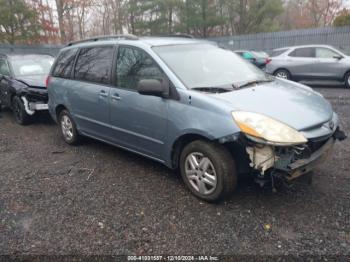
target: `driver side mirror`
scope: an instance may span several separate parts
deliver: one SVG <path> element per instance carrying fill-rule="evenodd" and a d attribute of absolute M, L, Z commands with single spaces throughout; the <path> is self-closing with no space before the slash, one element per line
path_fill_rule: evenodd
<path fill-rule="evenodd" d="M 137 86 L 137 90 L 139 94 L 145 95 L 163 97 L 168 97 L 169 95 L 170 87 L 169 82 L 163 79 L 162 80 L 154 79 L 143 79 L 138 82 Z"/>
<path fill-rule="evenodd" d="M 340 60 L 343 59 L 343 56 L 339 55 L 334 55 L 333 58 L 336 59 Z"/>

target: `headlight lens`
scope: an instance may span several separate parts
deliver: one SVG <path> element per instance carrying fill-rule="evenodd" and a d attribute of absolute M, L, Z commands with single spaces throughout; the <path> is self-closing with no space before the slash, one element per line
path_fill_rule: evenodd
<path fill-rule="evenodd" d="M 280 145 L 291 145 L 302 144 L 307 142 L 307 140 L 301 133 L 285 124 L 273 119 L 263 115 L 255 113 L 239 111 L 237 112 L 232 112 L 232 116 L 240 128 L 243 133 L 254 138 L 266 140 L 264 141 L 269 144 Z"/>

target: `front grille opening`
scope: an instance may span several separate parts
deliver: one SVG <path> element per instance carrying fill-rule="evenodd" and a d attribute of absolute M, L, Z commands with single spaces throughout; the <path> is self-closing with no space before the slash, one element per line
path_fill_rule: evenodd
<path fill-rule="evenodd" d="M 319 139 L 315 140 L 310 140 L 307 144 L 307 145 L 313 154 L 315 152 L 324 146 L 327 142 L 329 138 L 330 137 L 327 137 L 322 140 Z"/>

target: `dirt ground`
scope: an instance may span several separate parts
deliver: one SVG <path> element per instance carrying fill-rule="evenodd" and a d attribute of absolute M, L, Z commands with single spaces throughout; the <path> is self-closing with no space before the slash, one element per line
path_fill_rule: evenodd
<path fill-rule="evenodd" d="M 258 188 L 250 179 L 240 180 L 238 190 L 228 201 L 217 204 L 209 204 L 198 200 L 187 191 L 178 175 L 159 164 L 152 161 L 102 143 L 87 139 L 79 147 L 72 147 L 65 144 L 59 135 L 58 128 L 47 115 L 43 115 L 32 125 L 25 127 L 16 125 L 10 112 L 5 110 L 0 115 L 0 254 L 51 255 L 73 254 L 77 255 L 162 254 L 178 255 L 201 254 L 217 255 L 234 254 L 238 255 L 350 255 L 350 139 L 337 144 L 331 158 L 316 170 L 312 186 L 301 180 L 292 188 L 285 188 L 275 193 Z M 317 88 L 332 104 L 342 120 L 343 129 L 350 134 L 350 90 L 338 88 Z"/>

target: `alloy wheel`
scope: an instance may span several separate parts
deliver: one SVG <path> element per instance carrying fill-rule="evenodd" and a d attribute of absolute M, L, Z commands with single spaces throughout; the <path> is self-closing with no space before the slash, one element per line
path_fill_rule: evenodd
<path fill-rule="evenodd" d="M 210 159 L 201 153 L 197 152 L 193 152 L 187 156 L 185 163 L 185 173 L 188 180 L 191 186 L 198 192 L 203 195 L 209 195 L 214 192 L 217 186 L 217 177 L 215 169 L 213 164 Z"/>
<path fill-rule="evenodd" d="M 276 73 L 276 77 L 284 79 L 288 79 L 288 75 L 287 72 L 283 71 L 280 71 Z"/>
<path fill-rule="evenodd" d="M 64 136 L 67 140 L 72 140 L 74 135 L 73 130 L 73 126 L 72 122 L 68 116 L 67 115 L 63 115 L 61 119 L 61 124 L 62 132 Z"/>

